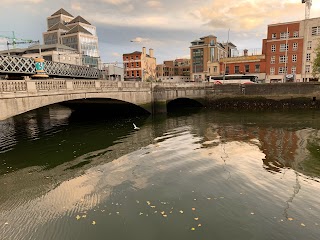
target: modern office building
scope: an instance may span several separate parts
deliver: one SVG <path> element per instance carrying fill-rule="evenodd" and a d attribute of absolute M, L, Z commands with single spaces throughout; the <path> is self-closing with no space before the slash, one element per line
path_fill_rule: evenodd
<path fill-rule="evenodd" d="M 82 60 L 83 64 L 92 67 L 98 67 L 100 63 L 100 58 L 98 48 L 98 37 L 96 31 L 96 27 L 80 16 L 75 17 L 63 9 L 60 9 L 49 17 L 47 19 L 47 31 L 43 33 L 44 44 L 62 44 L 75 49 L 78 53 L 82 55 Z"/>
<path fill-rule="evenodd" d="M 191 63 L 190 74 L 191 80 L 196 81 L 204 81 L 208 75 L 212 74 L 213 70 L 216 70 L 218 74 L 221 70 L 219 69 L 220 65 L 219 63 L 221 58 L 225 58 L 229 55 L 228 52 L 232 50 L 227 46 L 231 46 L 231 43 L 225 45 L 217 41 L 217 36 L 209 35 L 193 41 L 190 48 Z"/>
<path fill-rule="evenodd" d="M 156 59 L 154 56 L 154 51 L 153 49 L 149 49 L 149 54 L 146 53 L 146 49 L 147 48 L 143 47 L 142 52 L 138 51 L 123 54 L 123 59 L 125 70 L 125 80 L 138 81 L 155 81 L 156 79 Z"/>

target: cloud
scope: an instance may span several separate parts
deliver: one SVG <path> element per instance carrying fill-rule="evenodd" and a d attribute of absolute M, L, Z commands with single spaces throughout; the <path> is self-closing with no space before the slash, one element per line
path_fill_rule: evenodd
<path fill-rule="evenodd" d="M 137 38 L 132 39 L 131 42 L 137 42 L 141 43 L 142 42 L 147 42 L 151 40 L 147 38 L 135 37 Z"/>
<path fill-rule="evenodd" d="M 162 8 L 162 3 L 158 1 L 148 1 L 147 4 L 150 8 L 159 8 L 157 9 Z"/>
<path fill-rule="evenodd" d="M 123 56 L 121 54 L 117 52 L 113 52 L 112 55 L 112 56 L 117 57 Z"/>
<path fill-rule="evenodd" d="M 234 31 L 249 31 L 261 28 L 266 28 L 266 25 L 276 22 L 298 20 L 296 19 L 303 16 L 304 6 L 295 2 L 295 3 L 288 0 L 280 2 L 277 0 L 270 0 L 267 2 L 263 0 L 229 0 L 227 5 L 222 1 L 216 1 L 218 0 L 212 2 L 210 6 L 200 7 L 198 10 L 204 22 L 204 26 L 209 26 L 215 29 L 230 28 Z"/>

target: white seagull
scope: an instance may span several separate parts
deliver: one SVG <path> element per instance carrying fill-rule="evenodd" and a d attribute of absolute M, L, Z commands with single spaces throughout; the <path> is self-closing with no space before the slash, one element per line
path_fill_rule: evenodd
<path fill-rule="evenodd" d="M 134 130 L 139 130 L 141 128 L 138 127 L 133 123 Z"/>

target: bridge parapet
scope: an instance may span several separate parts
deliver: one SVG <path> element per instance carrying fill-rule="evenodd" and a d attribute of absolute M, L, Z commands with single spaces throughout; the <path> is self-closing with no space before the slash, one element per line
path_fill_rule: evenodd
<path fill-rule="evenodd" d="M 26 81 L 22 80 L 21 81 L 17 80 L 15 81 L 0 81 L 0 92 L 12 92 L 23 91 L 27 91 L 27 86 Z"/>

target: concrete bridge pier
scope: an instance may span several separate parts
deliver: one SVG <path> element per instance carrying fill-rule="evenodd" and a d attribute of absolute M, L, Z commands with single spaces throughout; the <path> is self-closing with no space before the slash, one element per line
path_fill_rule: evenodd
<path fill-rule="evenodd" d="M 162 114 L 167 113 L 167 100 L 166 91 L 164 88 L 157 86 L 156 85 L 153 89 L 153 94 L 152 113 L 155 114 Z"/>

